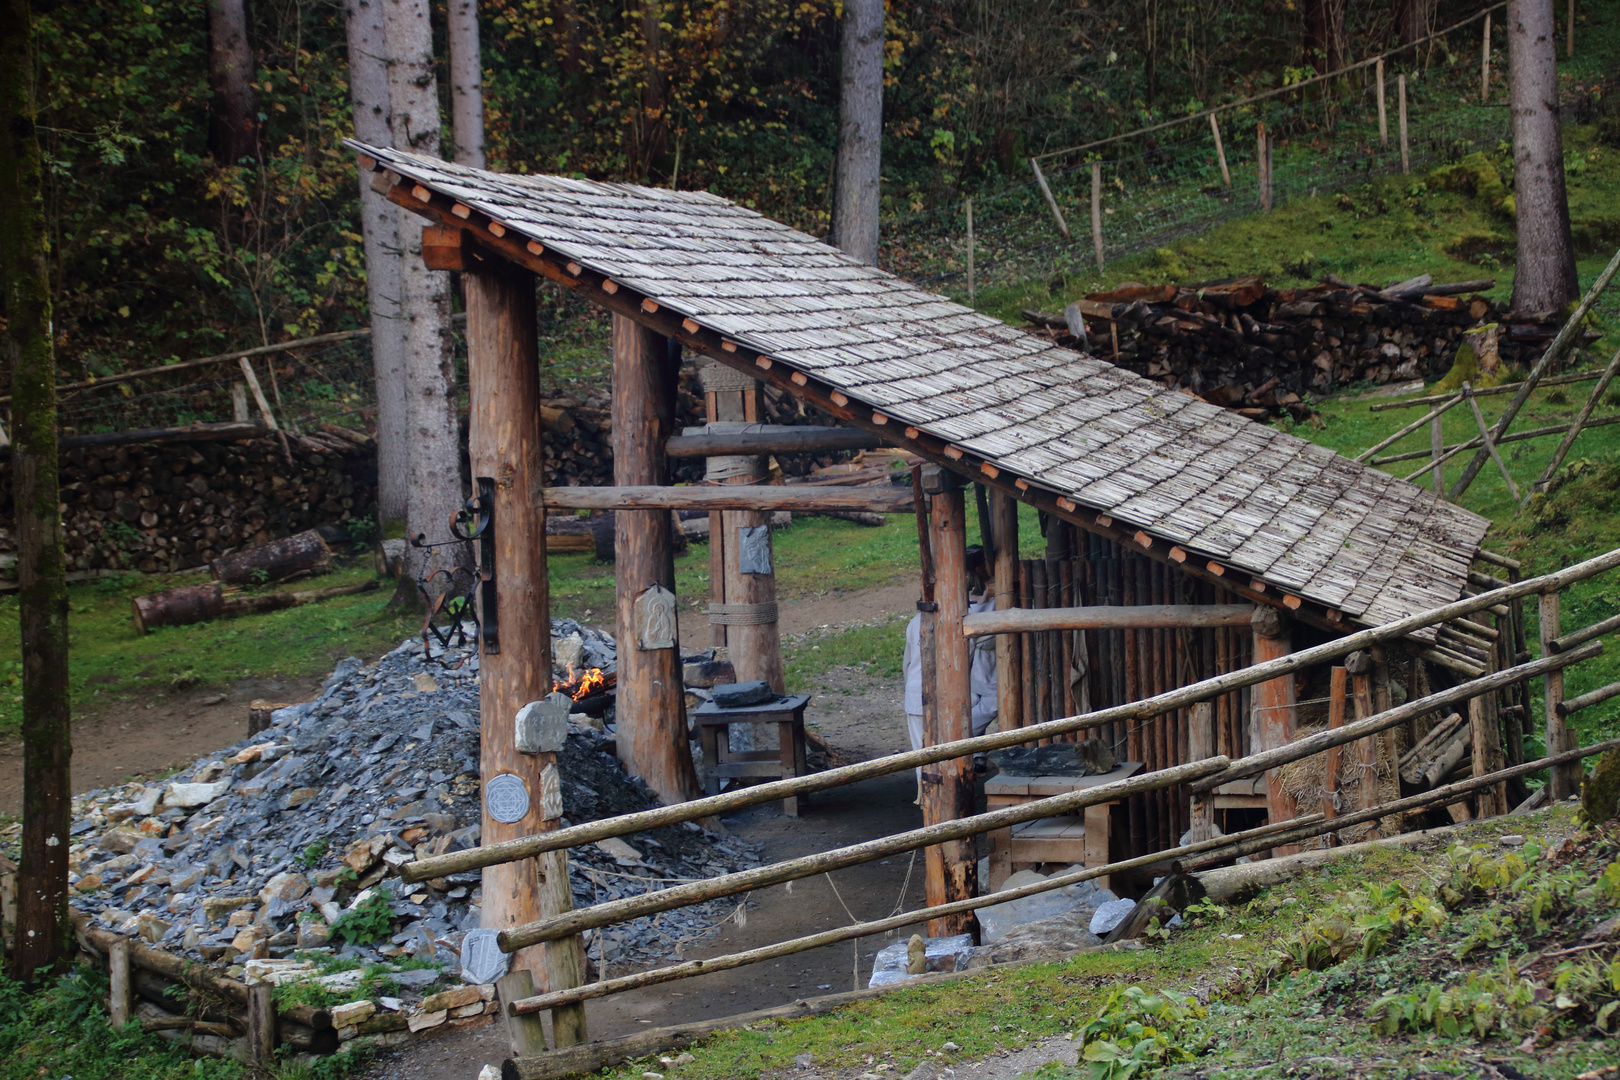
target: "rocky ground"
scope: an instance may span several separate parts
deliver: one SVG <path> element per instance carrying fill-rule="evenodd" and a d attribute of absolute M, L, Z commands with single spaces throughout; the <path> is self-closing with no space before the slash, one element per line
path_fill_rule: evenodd
<path fill-rule="evenodd" d="M 341 662 L 313 701 L 277 711 L 269 728 L 195 763 L 163 784 L 134 783 L 77 797 L 70 855 L 75 907 L 102 925 L 240 974 L 247 960 L 284 958 L 315 949 L 367 963 L 427 960 L 455 972 L 463 934 L 479 922 L 479 874 L 464 874 L 403 888 L 396 869 L 410 858 L 476 846 L 479 834 L 477 657 L 453 649 L 426 659 L 421 642 L 411 639 L 369 667 L 354 659 Z M 715 876 L 758 863 L 754 845 L 688 825 L 572 852 L 573 889 L 579 905 L 660 888 L 667 880 Z M 559 759 L 567 823 L 644 810 L 657 802 L 639 779 L 625 775 L 599 727 L 578 717 Z M 724 901 L 618 926 L 587 942 L 592 961 L 619 967 L 651 963 L 708 934 L 737 910 Z M 558 626 L 562 642 L 574 637 L 578 626 Z"/>

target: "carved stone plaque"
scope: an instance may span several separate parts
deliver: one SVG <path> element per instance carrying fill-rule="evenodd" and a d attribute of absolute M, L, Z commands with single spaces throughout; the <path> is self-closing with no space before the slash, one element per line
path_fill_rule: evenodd
<path fill-rule="evenodd" d="M 738 531 L 739 553 L 738 564 L 740 572 L 746 574 L 772 574 L 770 531 L 769 526 L 740 527 Z"/>
<path fill-rule="evenodd" d="M 530 798 L 527 786 L 520 777 L 512 773 L 500 773 L 486 783 L 484 795 L 487 809 L 491 817 L 498 822 L 509 824 L 521 821 L 529 812 Z"/>
<path fill-rule="evenodd" d="M 516 749 L 525 753 L 553 753 L 562 750 L 568 734 L 569 717 L 573 703 L 571 698 L 559 692 L 553 692 L 542 700 L 531 702 L 519 710 L 515 719 L 515 737 Z"/>
<path fill-rule="evenodd" d="M 675 594 L 655 583 L 635 600 L 633 608 L 633 623 L 638 649 L 646 651 L 675 647 L 677 634 Z"/>
<path fill-rule="evenodd" d="M 476 928 L 467 933 L 462 944 L 462 979 L 469 984 L 483 984 L 492 983 L 508 972 L 512 955 L 504 953 L 499 949 L 497 937 L 498 931 L 492 928 Z"/>
<path fill-rule="evenodd" d="M 542 820 L 550 821 L 560 819 L 564 813 L 560 785 L 560 775 L 555 761 L 546 764 L 540 775 L 541 809 Z"/>

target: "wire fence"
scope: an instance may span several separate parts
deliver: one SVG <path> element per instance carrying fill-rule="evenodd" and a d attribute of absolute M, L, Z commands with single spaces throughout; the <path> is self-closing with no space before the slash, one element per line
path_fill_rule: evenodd
<path fill-rule="evenodd" d="M 1046 277 L 1098 277 L 1094 230 L 1106 263 L 1141 254 L 1267 208 L 1262 188 L 1268 186 L 1271 209 L 1306 197 L 1342 192 L 1403 170 L 1401 128 L 1405 126 L 1406 168 L 1415 174 L 1475 151 L 1499 149 L 1510 136 L 1501 56 L 1491 55 L 1488 96 L 1482 101 L 1482 22 L 1474 21 L 1404 58 L 1403 70 L 1373 64 L 1287 94 L 1225 108 L 1216 117 L 1218 136 L 1207 117 L 1170 128 L 1128 135 L 1045 171 L 1044 178 L 1071 234 L 1064 238 L 1037 179 L 961 203 L 912 214 L 885 224 L 881 263 L 886 268 L 913 281 L 964 297 L 968 296 L 969 215 L 971 211 L 975 290 L 1010 287 Z M 1262 129 L 1269 145 L 1269 185 L 1262 182 Z M 1097 227 L 1093 230 L 1092 195 L 1097 180 Z"/>

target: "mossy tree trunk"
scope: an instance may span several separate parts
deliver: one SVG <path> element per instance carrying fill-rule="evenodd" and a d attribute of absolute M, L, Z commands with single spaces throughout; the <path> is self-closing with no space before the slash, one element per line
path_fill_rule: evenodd
<path fill-rule="evenodd" d="M 59 507 L 55 385 L 41 156 L 36 132 L 31 18 L 29 0 L 0 0 L 0 241 L 0 280 L 4 281 L 5 342 L 13 374 L 13 469 L 23 670 L 24 811 L 12 974 L 25 980 L 65 962 L 73 943 L 67 902 L 71 740 L 68 688 L 68 637 L 63 536 Z"/>

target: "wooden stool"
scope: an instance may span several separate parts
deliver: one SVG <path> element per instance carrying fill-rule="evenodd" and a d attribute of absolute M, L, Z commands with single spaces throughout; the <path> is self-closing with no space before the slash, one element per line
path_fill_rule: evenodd
<path fill-rule="evenodd" d="M 1118 801 L 1093 805 L 1075 814 L 1040 819 L 991 832 L 988 891 L 999 889 L 1017 866 L 1041 863 L 1081 863 L 1090 869 L 1110 862 L 1111 818 Z M 1111 783 L 1132 776 L 1143 768 L 1141 763 L 1122 763 L 1109 773 L 1082 777 L 997 775 L 985 783 L 987 809 L 994 810 Z M 1111 888 L 1111 874 L 1096 880 L 1100 888 Z"/>
<path fill-rule="evenodd" d="M 809 695 L 793 695 L 751 706 L 722 708 L 710 702 L 699 707 L 693 715 L 698 728 L 705 766 L 707 795 L 718 794 L 722 778 L 759 777 L 777 779 L 807 774 L 804 712 L 809 700 Z M 736 723 L 773 723 L 778 726 L 779 750 L 731 751 L 729 744 L 729 726 Z M 783 812 L 789 816 L 799 816 L 798 798 L 790 797 L 783 800 Z"/>

